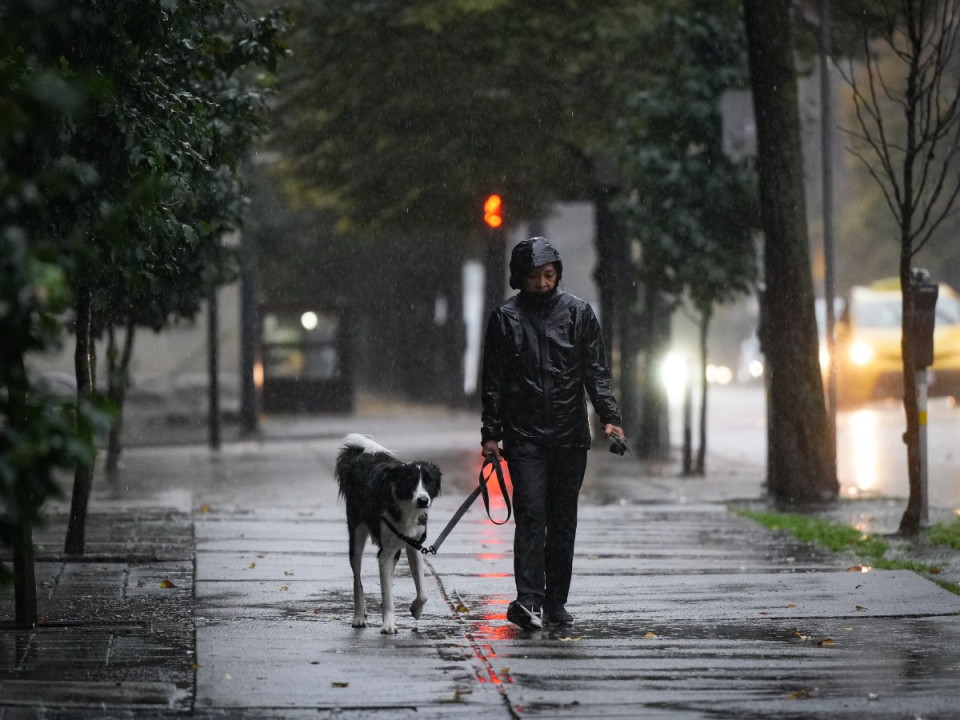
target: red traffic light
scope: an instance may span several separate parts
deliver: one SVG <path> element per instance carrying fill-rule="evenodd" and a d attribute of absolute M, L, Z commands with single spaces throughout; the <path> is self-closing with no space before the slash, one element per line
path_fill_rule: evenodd
<path fill-rule="evenodd" d="M 499 195 L 493 194 L 488 197 L 484 203 L 484 220 L 487 225 L 492 228 L 498 228 L 503 224 L 502 207 L 502 199 Z"/>

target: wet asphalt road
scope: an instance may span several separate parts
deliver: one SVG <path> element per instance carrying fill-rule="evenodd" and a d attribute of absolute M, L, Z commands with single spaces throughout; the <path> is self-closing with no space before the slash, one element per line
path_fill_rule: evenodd
<path fill-rule="evenodd" d="M 59 555 L 66 506 L 52 506 L 50 527 L 38 536 L 42 626 L 33 632 L 0 631 L 0 718 L 137 717 L 441 718 L 476 717 L 748 718 L 753 717 L 960 718 L 960 598 L 909 572 L 848 572 L 846 558 L 825 555 L 730 512 L 722 501 L 760 496 L 762 479 L 755 468 L 721 465 L 705 480 L 679 479 L 670 467 L 656 468 L 595 451 L 585 486 L 570 606 L 576 624 L 529 634 L 504 621 L 506 605 L 512 597 L 511 527 L 489 524 L 479 501 L 428 564 L 428 602 L 419 621 L 400 612 L 397 636 L 380 635 L 375 555 L 369 550 L 364 567 L 370 626 L 352 629 L 351 588 L 344 517 L 330 474 L 338 440 L 346 431 L 369 431 L 402 456 L 434 458 L 445 471 L 445 493 L 431 510 L 431 536 L 438 532 L 472 486 L 479 465 L 473 416 L 274 420 L 261 441 L 230 444 L 216 457 L 202 447 L 144 448 L 128 452 L 119 488 L 98 487 L 93 503 L 87 555 L 82 563 Z M 395 586 L 398 609 L 414 598 L 403 560 Z"/>

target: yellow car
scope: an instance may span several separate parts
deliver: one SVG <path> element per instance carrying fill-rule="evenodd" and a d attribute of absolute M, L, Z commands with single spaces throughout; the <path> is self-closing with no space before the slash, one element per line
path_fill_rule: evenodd
<path fill-rule="evenodd" d="M 898 279 L 891 279 L 852 288 L 844 310 L 836 325 L 837 398 L 840 406 L 853 406 L 872 399 L 888 397 L 903 398 L 901 338 L 902 299 Z M 936 308 L 934 339 L 934 362 L 928 373 L 928 395 L 960 396 L 960 303 L 956 292 L 946 284 L 940 284 Z"/>

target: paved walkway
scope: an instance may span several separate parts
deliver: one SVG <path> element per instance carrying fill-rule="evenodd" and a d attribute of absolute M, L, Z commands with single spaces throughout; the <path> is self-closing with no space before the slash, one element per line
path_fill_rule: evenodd
<path fill-rule="evenodd" d="M 81 560 L 61 556 L 66 504 L 52 504 L 49 527 L 37 536 L 43 624 L 31 632 L 0 628 L 0 718 L 475 718 L 539 718 L 960 717 L 960 598 L 911 572 L 848 572 L 848 560 L 819 552 L 729 511 L 724 501 L 760 497 L 757 469 L 718 466 L 706 480 L 682 480 L 671 471 L 595 451 L 584 491 L 570 608 L 577 620 L 571 627 L 526 634 L 503 619 L 512 591 L 511 527 L 487 523 L 479 501 L 428 564 L 428 602 L 419 621 L 400 612 L 398 636 L 380 635 L 375 555 L 368 551 L 364 577 L 371 623 L 367 629 L 351 629 L 351 587 L 343 512 L 330 476 L 338 440 L 346 431 L 365 430 L 408 458 L 435 458 L 445 471 L 445 493 L 431 511 L 431 536 L 438 532 L 470 489 L 478 464 L 473 417 L 444 417 L 341 419 L 270 423 L 259 442 L 233 443 L 216 456 L 202 447 L 146 448 L 128 453 L 120 488 L 98 488 L 91 507 L 87 552 Z M 412 582 L 402 561 L 395 588 L 400 609 L 413 598 Z M 5 593 L 0 618 L 9 620 L 13 599 Z"/>

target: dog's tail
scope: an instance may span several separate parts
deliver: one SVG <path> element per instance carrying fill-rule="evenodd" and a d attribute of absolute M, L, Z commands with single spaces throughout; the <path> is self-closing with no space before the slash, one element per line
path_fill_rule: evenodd
<path fill-rule="evenodd" d="M 374 441 L 372 437 L 353 432 L 345 437 L 337 457 L 334 474 L 340 489 L 340 494 L 344 495 L 344 484 L 347 480 L 348 470 L 356 458 L 365 453 L 375 454 L 381 453 L 393 456 L 392 452 Z"/>

